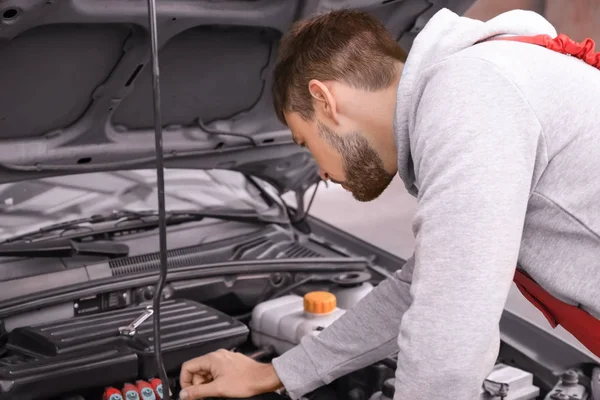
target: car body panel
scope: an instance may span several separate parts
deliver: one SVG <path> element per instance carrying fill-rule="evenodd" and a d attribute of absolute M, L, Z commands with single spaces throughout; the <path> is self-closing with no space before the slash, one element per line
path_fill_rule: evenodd
<path fill-rule="evenodd" d="M 147 2 L 140 0 L 68 0 L 14 0 L 0 2 L 0 103 L 0 183 L 88 171 L 109 171 L 153 167 L 155 156 Z M 319 179 L 314 160 L 306 150 L 294 144 L 288 130 L 277 119 L 273 110 L 270 88 L 279 39 L 295 21 L 329 9 L 356 8 L 367 11 L 379 18 L 407 52 L 416 35 L 432 15 L 444 6 L 462 14 L 473 0 L 412 0 L 382 1 L 360 0 L 259 0 L 235 1 L 157 0 L 157 18 L 165 166 L 177 168 L 212 168 L 233 169 L 262 178 L 281 191 L 302 191 Z"/>

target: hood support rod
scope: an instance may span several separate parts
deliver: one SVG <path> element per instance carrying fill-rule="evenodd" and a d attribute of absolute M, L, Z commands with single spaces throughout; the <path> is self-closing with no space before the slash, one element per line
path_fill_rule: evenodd
<path fill-rule="evenodd" d="M 160 303 L 167 276 L 167 256 L 166 223 L 164 176 L 163 151 L 163 144 L 160 96 L 160 80 L 158 50 L 157 18 L 156 11 L 156 0 L 147 0 L 148 6 L 148 19 L 150 28 L 151 48 L 152 81 L 153 89 L 153 110 L 155 141 L 157 182 L 159 226 L 160 268 L 160 273 L 153 300 L 153 326 L 154 350 L 155 358 L 160 379 L 162 381 L 163 397 L 166 400 L 171 400 L 169 383 L 162 357 L 160 335 Z"/>

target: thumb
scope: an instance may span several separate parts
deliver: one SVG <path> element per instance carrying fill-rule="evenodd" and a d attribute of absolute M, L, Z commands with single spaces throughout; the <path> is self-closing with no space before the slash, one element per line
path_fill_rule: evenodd
<path fill-rule="evenodd" d="M 201 399 L 207 397 L 222 397 L 222 392 L 215 381 L 212 381 L 208 383 L 190 386 L 180 391 L 179 396 L 180 400 L 194 400 Z"/>

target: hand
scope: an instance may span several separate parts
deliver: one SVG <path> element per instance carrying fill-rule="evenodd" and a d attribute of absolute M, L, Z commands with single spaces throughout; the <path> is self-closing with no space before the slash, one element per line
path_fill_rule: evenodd
<path fill-rule="evenodd" d="M 181 369 L 180 382 L 182 389 L 180 396 L 180 400 L 194 400 L 208 397 L 245 398 L 268 392 L 272 392 L 283 387 L 273 366 L 269 364 L 260 363 L 242 354 L 229 351 L 223 349 L 188 361 L 183 364 Z"/>

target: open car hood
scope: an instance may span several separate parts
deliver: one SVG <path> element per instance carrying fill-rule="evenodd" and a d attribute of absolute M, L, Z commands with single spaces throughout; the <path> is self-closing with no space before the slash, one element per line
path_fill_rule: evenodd
<path fill-rule="evenodd" d="M 0 3 L 0 183 L 84 172 L 152 168 L 155 162 L 151 73 L 147 2 L 143 0 L 7 0 Z M 281 191 L 302 191 L 320 178 L 311 154 L 293 143 L 288 130 L 278 122 L 273 111 L 270 87 L 279 38 L 295 21 L 329 9 L 354 8 L 366 10 L 382 20 L 407 52 L 413 39 L 433 14 L 443 7 L 462 14 L 474 0 L 379 0 L 230 0 L 157 0 L 161 94 L 165 167 L 232 169 L 264 179 Z"/>

